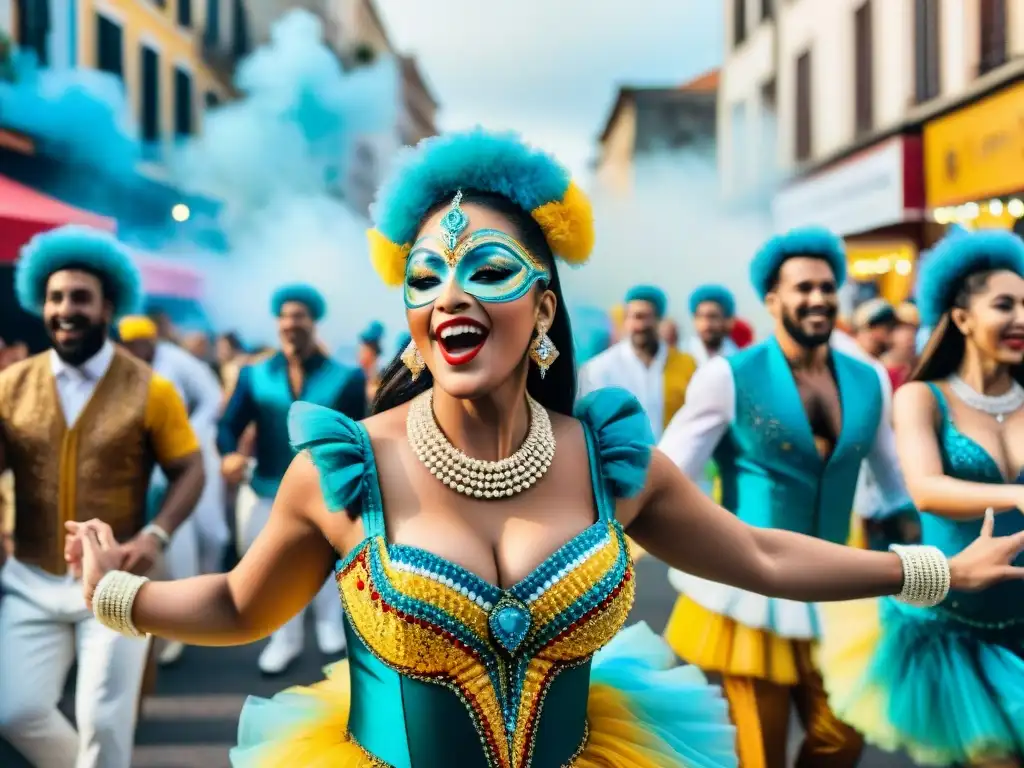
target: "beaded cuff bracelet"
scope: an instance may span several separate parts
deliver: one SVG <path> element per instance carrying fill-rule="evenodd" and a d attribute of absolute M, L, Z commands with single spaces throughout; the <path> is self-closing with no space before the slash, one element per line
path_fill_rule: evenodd
<path fill-rule="evenodd" d="M 904 577 L 903 586 L 896 599 L 907 604 L 922 607 L 932 607 L 942 603 L 950 589 L 950 569 L 947 557 L 937 547 L 922 545 L 905 546 L 891 545 L 889 549 L 900 557 L 902 564 Z"/>

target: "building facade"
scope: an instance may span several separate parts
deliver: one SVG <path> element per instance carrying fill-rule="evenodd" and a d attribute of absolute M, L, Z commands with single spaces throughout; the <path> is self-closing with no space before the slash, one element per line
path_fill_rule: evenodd
<path fill-rule="evenodd" d="M 594 210 L 596 243 L 593 261 L 602 267 L 573 273 L 567 280 L 573 295 L 585 297 L 588 304 L 597 307 L 618 305 L 629 285 L 652 283 L 664 289 L 670 299 L 668 313 L 687 334 L 690 320 L 685 298 L 698 286 L 708 282 L 725 283 L 736 295 L 743 315 L 763 325 L 764 318 L 751 316 L 757 304 L 745 270 L 722 268 L 746 259 L 768 233 L 766 216 L 738 215 L 721 205 L 716 158 L 717 89 L 720 75 L 716 70 L 676 87 L 621 87 L 599 132 L 596 155 L 592 163 L 593 177 L 586 182 Z"/>
<path fill-rule="evenodd" d="M 41 65 L 48 68 L 85 68 L 109 72 L 123 82 L 127 108 L 136 121 L 142 141 L 158 151 L 165 144 L 200 131 L 205 110 L 231 96 L 231 73 L 235 62 L 248 52 L 246 5 L 240 0 L 0 0 L 0 28 L 10 29 L 13 40 L 22 50 L 32 51 Z"/>
<path fill-rule="evenodd" d="M 636 157 L 663 151 L 687 151 L 700 154 L 711 154 L 716 138 L 716 93 L 719 77 L 715 70 L 677 87 L 621 87 L 598 140 L 598 154 L 595 164 L 598 181 L 605 188 L 626 194 L 635 188 Z"/>
<path fill-rule="evenodd" d="M 719 109 L 719 164 L 726 192 L 735 195 L 753 181 L 742 174 L 764 170 L 749 154 L 767 158 L 784 179 L 771 201 L 776 229 L 814 223 L 828 226 L 846 238 L 851 271 L 861 297 L 879 294 L 896 301 L 909 295 L 918 254 L 941 236 L 945 224 L 958 220 L 970 226 L 1013 226 L 1024 212 L 1018 193 L 1024 191 L 1024 130 L 1018 114 L 1024 91 L 1014 90 L 1024 74 L 1024 3 L 1008 0 L 785 0 L 728 0 L 724 3 L 728 51 L 723 69 Z"/>
<path fill-rule="evenodd" d="M 387 58 L 395 60 L 396 91 L 398 98 L 395 123 L 386 131 L 358 136 L 346 165 L 348 170 L 337 191 L 355 211 L 365 214 L 392 159 L 402 145 L 414 145 L 423 138 L 436 134 L 437 101 L 428 87 L 415 57 L 401 54 L 391 42 L 385 25 L 373 0 L 265 0 L 253 4 L 253 30 L 258 40 L 268 39 L 273 21 L 289 9 L 302 8 L 317 16 L 323 25 L 324 42 L 336 54 L 344 69 L 349 72 Z"/>

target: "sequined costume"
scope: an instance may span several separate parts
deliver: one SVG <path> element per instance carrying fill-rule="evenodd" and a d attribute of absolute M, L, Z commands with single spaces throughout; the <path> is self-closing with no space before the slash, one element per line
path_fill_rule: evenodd
<path fill-rule="evenodd" d="M 820 652 L 823 671 L 833 710 L 844 720 L 863 732 L 868 740 L 887 750 L 904 749 L 921 765 L 965 764 L 1019 754 L 1024 746 L 1024 582 L 1010 581 L 977 593 L 952 592 L 939 608 L 916 608 L 887 598 L 823 606 L 827 632 Z M 1005 482 L 996 463 L 979 444 L 959 431 L 951 418 L 945 396 L 936 384 L 930 384 L 941 416 L 938 434 L 945 475 L 978 484 Z M 925 513 L 921 515 L 923 543 L 936 546 L 952 557 L 978 537 L 982 520 L 956 521 Z M 1024 517 L 1016 511 L 996 515 L 995 536 L 1009 535 L 1024 530 Z M 1015 565 L 1024 565 L 1024 557 L 1018 557 Z M 1013 482 L 1024 482 L 1024 473 Z"/>
<path fill-rule="evenodd" d="M 319 685 L 288 690 L 271 700 L 250 699 L 242 713 L 239 746 L 231 753 L 234 768 L 389 766 L 396 768 L 516 768 L 557 766 L 643 768 L 670 766 L 721 768 L 738 765 L 726 705 L 719 692 L 694 667 L 675 667 L 672 652 L 643 624 L 620 632 L 634 600 L 634 573 L 623 530 L 614 517 L 615 499 L 637 493 L 644 483 L 652 441 L 645 414 L 635 398 L 620 390 L 599 390 L 581 401 L 576 409 L 588 439 L 597 520 L 556 551 L 524 579 L 509 589 L 500 589 L 455 564 L 412 546 L 389 544 L 372 450 L 364 427 L 333 411 L 304 403 L 293 406 L 289 425 L 295 448 L 308 451 L 319 472 L 329 510 L 359 510 L 367 537 L 336 564 L 337 583 L 345 609 L 350 655 Z"/>

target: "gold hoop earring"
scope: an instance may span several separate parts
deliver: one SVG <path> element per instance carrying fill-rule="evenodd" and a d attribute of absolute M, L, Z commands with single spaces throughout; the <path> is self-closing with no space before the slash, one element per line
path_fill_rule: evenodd
<path fill-rule="evenodd" d="M 554 363 L 559 356 L 559 352 L 552 341 L 547 335 L 547 328 L 539 325 L 537 329 L 537 334 L 530 346 L 529 353 L 530 358 L 537 366 L 539 372 L 542 379 L 545 378 L 547 371 Z"/>
<path fill-rule="evenodd" d="M 419 377 L 425 368 L 425 362 L 418 348 L 413 341 L 410 341 L 400 357 L 402 362 L 410 372 L 412 381 L 416 381 Z"/>

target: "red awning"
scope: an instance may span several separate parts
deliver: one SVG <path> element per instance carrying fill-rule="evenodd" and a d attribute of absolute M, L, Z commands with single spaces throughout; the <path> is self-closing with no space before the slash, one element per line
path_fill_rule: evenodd
<path fill-rule="evenodd" d="M 68 224 L 81 224 L 112 232 L 116 231 L 116 220 L 90 213 L 57 200 L 0 175 L 0 264 L 16 261 L 20 248 L 35 234 Z"/>

